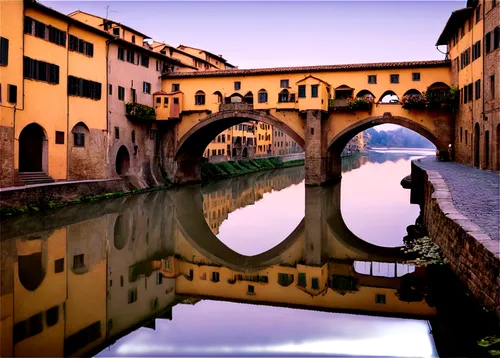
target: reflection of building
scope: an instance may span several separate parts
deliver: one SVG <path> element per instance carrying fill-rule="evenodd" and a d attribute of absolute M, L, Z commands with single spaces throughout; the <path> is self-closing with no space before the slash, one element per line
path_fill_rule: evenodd
<path fill-rule="evenodd" d="M 256 146 L 257 138 L 256 129 L 258 125 L 256 122 L 246 122 L 241 124 L 231 127 L 215 137 L 205 150 L 203 155 L 211 162 L 219 162 L 229 160 L 235 160 L 249 158 L 254 158 L 256 154 Z"/>
<path fill-rule="evenodd" d="M 268 124 L 264 123 L 257 123 L 256 144 L 256 156 L 267 156 L 272 154 L 272 147 L 273 127 Z"/>
<path fill-rule="evenodd" d="M 298 144 L 288 135 L 278 128 L 274 128 L 274 135 L 272 139 L 273 144 L 272 146 L 273 152 L 273 156 L 278 156 L 302 152 L 302 150 Z"/>
<path fill-rule="evenodd" d="M 354 153 L 362 152 L 366 150 L 366 143 L 364 139 L 364 134 L 365 133 L 361 132 L 356 135 L 348 142 L 343 151 L 342 156 L 345 156 L 350 155 Z"/>
<path fill-rule="evenodd" d="M 478 166 L 483 169 L 500 170 L 500 69 L 498 65 L 500 61 L 500 8 L 496 1 L 468 0 L 465 8 L 453 12 L 439 37 L 436 45 L 447 46 L 447 50 L 452 66 L 452 82 L 459 90 L 459 99 L 458 114 L 456 115 L 454 152 L 455 160 L 461 163 Z"/>

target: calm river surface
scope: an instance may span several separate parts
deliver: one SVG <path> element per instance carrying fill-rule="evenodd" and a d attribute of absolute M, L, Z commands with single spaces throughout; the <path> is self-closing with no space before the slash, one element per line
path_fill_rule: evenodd
<path fill-rule="evenodd" d="M 64 355 L 129 356 L 236 356 L 331 355 L 413 357 L 438 357 L 438 351 L 457 352 L 456 343 L 461 337 L 449 338 L 454 312 L 441 313 L 438 303 L 444 300 L 428 279 L 430 269 L 404 264 L 401 249 L 407 226 L 413 224 L 419 214 L 418 206 L 410 204 L 410 191 L 400 187 L 400 180 L 410 173 L 410 160 L 434 152 L 410 151 L 386 151 L 344 160 L 342 182 L 332 187 L 305 188 L 303 167 L 264 172 L 198 186 L 72 206 L 39 215 L 18 217 L 2 223 L 1 304 L 2 356 L 60 356 Z M 440 344 L 435 337 L 442 332 L 445 337 Z"/>

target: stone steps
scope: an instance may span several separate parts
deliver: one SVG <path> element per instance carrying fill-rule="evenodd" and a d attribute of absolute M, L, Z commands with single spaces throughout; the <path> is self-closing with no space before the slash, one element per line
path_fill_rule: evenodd
<path fill-rule="evenodd" d="M 19 181 L 22 182 L 22 185 L 31 185 L 38 184 L 53 183 L 55 179 L 53 179 L 45 173 L 43 172 L 19 172 L 18 177 L 19 177 Z"/>

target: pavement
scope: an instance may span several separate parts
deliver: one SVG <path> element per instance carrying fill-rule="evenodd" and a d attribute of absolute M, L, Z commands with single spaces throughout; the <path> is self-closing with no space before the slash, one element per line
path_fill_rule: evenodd
<path fill-rule="evenodd" d="M 443 162 L 437 161 L 433 155 L 413 161 L 420 167 L 426 170 L 431 170 L 436 171 L 440 174 L 447 184 L 455 206 L 459 211 L 471 221 L 480 227 L 493 239 L 500 240 L 500 173 L 487 171 L 453 162 Z"/>

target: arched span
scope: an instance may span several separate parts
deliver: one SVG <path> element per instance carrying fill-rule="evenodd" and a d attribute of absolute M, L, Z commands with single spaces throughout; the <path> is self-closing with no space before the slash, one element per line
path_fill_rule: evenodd
<path fill-rule="evenodd" d="M 304 234 L 305 225 L 303 219 L 289 236 L 279 244 L 266 252 L 252 256 L 247 256 L 236 252 L 228 247 L 217 238 L 210 229 L 203 214 L 203 209 L 200 192 L 200 186 L 196 185 L 186 187 L 175 193 L 175 201 L 180 204 L 176 205 L 176 219 L 180 231 L 189 243 L 200 253 L 214 263 L 222 265 L 240 272 L 250 272 L 262 269 L 280 263 L 282 255 Z"/>
<path fill-rule="evenodd" d="M 305 144 L 305 140 L 292 129 L 283 122 L 268 113 L 251 110 L 228 111 L 218 112 L 208 116 L 193 127 L 186 133 L 182 137 L 179 141 L 177 147 L 177 151 L 175 155 L 175 161 L 186 159 L 199 159 L 210 142 L 219 134 L 223 131 L 235 125 L 250 121 L 257 121 L 266 123 L 278 129 L 280 129 L 288 135 L 300 146 L 304 148 Z"/>
<path fill-rule="evenodd" d="M 437 136 L 428 129 L 416 121 L 405 117 L 397 116 L 393 116 L 387 113 L 382 116 L 370 117 L 355 123 L 341 131 L 331 140 L 328 146 L 328 152 L 335 155 L 340 154 L 348 142 L 357 134 L 365 130 L 380 124 L 396 124 L 414 131 L 427 139 L 436 146 L 439 150 L 446 150 L 448 144 L 439 139 Z"/>

